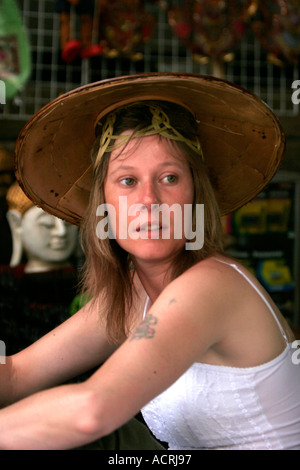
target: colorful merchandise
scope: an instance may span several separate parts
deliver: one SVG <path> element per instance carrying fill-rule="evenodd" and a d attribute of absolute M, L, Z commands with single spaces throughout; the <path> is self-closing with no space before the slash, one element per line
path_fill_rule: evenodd
<path fill-rule="evenodd" d="M 94 21 L 94 0 L 56 0 L 56 8 L 60 18 L 60 41 L 62 58 L 65 62 L 70 63 L 74 61 L 78 57 L 85 58 L 89 58 L 97 55 L 101 55 L 103 49 L 97 44 L 93 44 L 93 34 L 95 26 Z M 71 24 L 75 23 L 75 17 L 77 14 L 80 24 L 78 33 L 72 30 Z"/>
<path fill-rule="evenodd" d="M 5 85 L 0 91 L 0 104 L 5 104 L 7 100 L 11 99 L 22 89 L 29 77 L 31 72 L 31 56 L 29 42 L 17 4 L 14 0 L 0 0 L 0 77 L 1 83 Z"/>
<path fill-rule="evenodd" d="M 227 61 L 233 58 L 231 53 L 235 45 L 240 42 L 245 32 L 248 13 L 248 9 L 251 3 L 250 1 L 234 1 L 230 0 L 226 2 L 219 0 L 187 0 L 184 7 L 173 7 L 169 9 L 168 15 L 169 23 L 175 35 L 181 39 L 186 47 L 191 50 L 196 58 L 205 57 Z"/>
<path fill-rule="evenodd" d="M 268 57 L 269 61 L 276 65 L 282 66 L 284 63 L 297 64 L 299 59 L 300 49 L 300 4 L 298 0 L 265 0 L 263 1 L 257 0 L 252 4 L 255 4 L 255 13 L 251 20 L 252 28 L 256 37 L 259 41 L 261 45 L 268 53 Z"/>
<path fill-rule="evenodd" d="M 152 36 L 156 23 L 155 18 L 145 10 L 142 0 L 136 0 L 132 1 L 128 0 L 123 1 L 117 0 L 100 0 L 99 22 L 99 43 L 103 50 L 103 54 L 107 57 L 112 58 L 119 57 L 128 58 L 132 60 L 137 60 L 142 59 L 143 55 L 141 51 L 142 47 Z"/>

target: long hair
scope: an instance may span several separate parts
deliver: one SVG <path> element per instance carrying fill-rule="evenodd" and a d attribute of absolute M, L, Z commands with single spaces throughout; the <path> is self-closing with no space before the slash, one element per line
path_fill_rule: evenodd
<path fill-rule="evenodd" d="M 96 216 L 97 207 L 105 203 L 104 196 L 104 187 L 110 156 L 110 152 L 105 152 L 95 170 L 93 186 L 91 190 L 90 202 L 81 229 L 83 247 L 85 258 L 82 280 L 83 291 L 92 299 L 93 306 L 104 312 L 108 338 L 114 343 L 118 343 L 126 338 L 130 330 L 132 305 L 136 293 L 134 289 L 134 268 L 129 254 L 119 246 L 116 240 L 110 238 L 102 239 L 98 238 L 96 229 L 99 220 Z M 223 251 L 221 219 L 217 202 L 205 167 L 198 153 L 183 142 L 179 142 L 169 139 L 170 145 L 177 146 L 187 161 L 194 181 L 193 221 L 193 230 L 195 230 L 195 210 L 196 204 L 204 204 L 204 243 L 202 248 L 198 250 L 183 250 L 175 259 L 172 268 L 171 278 L 174 279 L 196 263 L 216 253 Z M 150 125 L 152 116 L 149 110 L 149 105 L 156 104 L 166 113 L 170 120 L 171 125 L 186 138 L 194 141 L 197 131 L 197 124 L 190 112 L 173 103 L 146 101 L 132 104 L 118 110 L 114 126 L 114 135 L 118 135 L 127 130 L 133 130 L 133 138 L 135 132 Z M 100 134 L 96 139 L 92 150 L 91 159 L 95 161 L 99 147 Z M 100 122 L 98 127 L 100 132 L 104 122 Z"/>

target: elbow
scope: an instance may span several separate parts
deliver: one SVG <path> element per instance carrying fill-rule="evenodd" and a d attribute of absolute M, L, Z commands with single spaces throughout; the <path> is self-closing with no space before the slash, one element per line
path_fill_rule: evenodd
<path fill-rule="evenodd" d="M 82 436 L 82 440 L 86 443 L 92 442 L 102 437 L 108 433 L 109 424 L 106 417 L 105 408 L 99 395 L 99 394 L 92 390 L 84 390 L 80 400 L 80 404 L 77 409 L 75 420 L 77 433 L 78 433 Z"/>

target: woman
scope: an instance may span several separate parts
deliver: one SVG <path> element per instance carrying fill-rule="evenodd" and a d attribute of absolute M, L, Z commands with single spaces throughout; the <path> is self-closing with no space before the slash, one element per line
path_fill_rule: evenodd
<path fill-rule="evenodd" d="M 283 153 L 283 134 L 274 116 L 258 99 L 231 84 L 207 77 L 173 74 L 155 74 L 121 78 L 82 88 L 57 100 L 30 121 L 20 136 L 16 150 L 19 180 L 29 196 L 46 210 L 78 224 L 82 218 L 86 253 L 85 289 L 93 300 L 72 318 L 18 355 L 7 358 L 7 365 L 1 368 L 1 401 L 7 406 L 0 411 L 0 426 L 7 430 L 0 440 L 1 448 L 75 448 L 94 441 L 119 428 L 141 409 L 147 423 L 160 440 L 168 442 L 170 449 L 300 449 L 300 371 L 292 362 L 292 333 L 273 302 L 251 274 L 223 253 L 220 215 L 233 210 L 253 198 L 274 175 Z M 100 363 L 105 363 L 82 384 L 58 385 L 77 374 Z M 203 243 L 187 247 L 196 240 L 200 214 L 199 207 L 204 207 Z M 93 126 L 98 134 L 92 153 L 94 177 L 87 159 Z M 192 217 L 183 209 L 192 207 Z M 241 186 L 241 175 L 248 176 Z M 164 204 L 168 217 L 160 209 Z M 128 209 L 124 216 L 124 201 Z"/>

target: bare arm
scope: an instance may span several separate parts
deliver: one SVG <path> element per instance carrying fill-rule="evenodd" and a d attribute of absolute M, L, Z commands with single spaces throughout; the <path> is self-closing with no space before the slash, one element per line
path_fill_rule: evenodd
<path fill-rule="evenodd" d="M 179 290 L 178 280 L 166 289 L 153 305 L 145 322 L 140 323 L 134 334 L 118 349 L 92 377 L 82 384 L 60 386 L 37 393 L 0 411 L 0 428 L 7 430 L 0 437 L 0 448 L 15 449 L 21 448 L 30 449 L 60 449 L 76 447 L 92 441 L 116 429 L 130 419 L 151 399 L 160 393 L 178 378 L 193 362 L 199 358 L 215 340 L 219 331 L 215 326 L 214 309 L 209 308 L 208 299 L 202 299 L 205 315 L 199 317 L 199 309 L 195 301 L 199 299 L 199 290 L 193 288 L 191 280 L 188 276 Z"/>
<path fill-rule="evenodd" d="M 7 405 L 40 390 L 60 384 L 100 364 L 112 353 L 115 348 L 107 343 L 105 332 L 99 321 L 99 313 L 91 311 L 88 304 L 72 317 L 29 347 L 17 354 L 6 358 L 6 364 L 0 364 L 0 407 Z"/>

